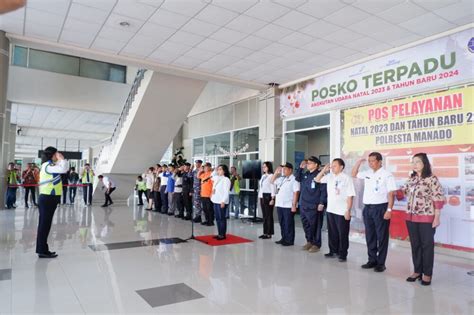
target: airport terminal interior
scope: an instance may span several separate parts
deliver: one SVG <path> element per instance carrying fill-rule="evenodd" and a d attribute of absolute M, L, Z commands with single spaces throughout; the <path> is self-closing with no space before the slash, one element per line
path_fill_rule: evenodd
<path fill-rule="evenodd" d="M 473 0 L 1 0 L 0 13 L 0 314 L 228 314 L 474 314 L 474 4 Z"/>

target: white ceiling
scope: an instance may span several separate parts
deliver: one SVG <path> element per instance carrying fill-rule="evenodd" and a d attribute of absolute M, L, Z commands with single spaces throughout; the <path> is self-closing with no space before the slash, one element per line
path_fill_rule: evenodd
<path fill-rule="evenodd" d="M 11 33 L 128 57 L 132 57 L 154 62 L 257 83 L 279 82 L 284 83 L 345 64 L 362 58 L 470 23 L 474 20 L 473 0 L 272 0 L 67 0 L 28 0 L 27 7 L 0 17 L 0 28 Z M 130 27 L 123 27 L 118 24 L 123 21 L 130 22 Z"/>
<path fill-rule="evenodd" d="M 22 156 L 27 152 L 34 154 L 38 150 L 49 145 L 58 146 L 61 150 L 65 149 L 75 151 L 78 149 L 83 150 L 100 143 L 100 141 L 110 137 L 115 127 L 119 115 L 114 114 L 91 112 L 43 106 L 13 103 L 11 113 L 11 123 L 21 127 L 21 135 L 16 137 L 16 152 Z"/>

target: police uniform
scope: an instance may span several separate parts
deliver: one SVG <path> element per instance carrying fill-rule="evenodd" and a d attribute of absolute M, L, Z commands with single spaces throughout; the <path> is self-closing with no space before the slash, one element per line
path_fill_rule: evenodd
<path fill-rule="evenodd" d="M 93 170 L 90 169 L 89 171 L 85 170 L 81 179 L 82 184 L 87 186 L 83 186 L 83 193 L 84 203 L 87 205 L 91 205 L 92 203 L 93 186 L 94 178 L 94 174 Z"/>
<path fill-rule="evenodd" d="M 193 195 L 192 197 L 193 187 L 193 173 L 191 172 L 183 173 L 182 186 L 183 203 L 185 212 L 184 219 L 189 220 L 193 219 L 192 218 L 192 208 L 193 206 L 192 201 Z"/>
<path fill-rule="evenodd" d="M 295 235 L 295 231 L 294 214 L 291 210 L 292 209 L 294 193 L 300 191 L 300 184 L 296 180 L 294 175 L 291 175 L 287 177 L 281 177 L 277 179 L 275 183 L 277 192 L 276 196 L 275 205 L 277 208 L 278 217 L 280 225 L 282 238 L 280 244 L 287 246 L 290 246 L 294 244 Z"/>
<path fill-rule="evenodd" d="M 369 265 L 379 266 L 384 269 L 388 249 L 389 237 L 389 230 L 390 220 L 384 220 L 384 214 L 388 208 L 388 196 L 389 192 L 397 190 L 394 176 L 383 168 L 381 168 L 374 172 L 372 169 L 358 173 L 356 178 L 363 179 L 365 184 L 363 196 L 364 209 L 363 210 L 363 217 L 365 228 L 366 241 L 368 249 Z"/>
<path fill-rule="evenodd" d="M 199 177 L 198 178 L 199 170 L 198 169 L 194 170 L 193 170 L 192 174 L 193 178 L 193 201 L 194 213 L 193 220 L 198 223 L 201 222 L 202 207 L 201 192 L 201 183 Z"/>
<path fill-rule="evenodd" d="M 51 160 L 42 164 L 40 173 L 39 194 L 38 206 L 39 210 L 39 219 L 37 236 L 36 253 L 41 255 L 44 254 L 49 254 L 49 249 L 47 241 L 56 207 L 61 202 L 62 188 L 61 174 L 67 173 L 68 167 L 68 162 L 65 160 L 61 160 L 54 164 Z"/>
<path fill-rule="evenodd" d="M 321 204 L 325 206 L 327 203 L 327 193 L 326 184 L 321 184 L 314 181 L 319 172 L 318 169 L 312 172 L 306 171 L 302 168 L 299 168 L 296 172 L 295 177 L 298 182 L 300 182 L 300 190 L 299 207 L 301 219 L 307 242 L 321 249 L 321 235 L 324 215 L 324 211 L 318 211 L 317 206 Z"/>

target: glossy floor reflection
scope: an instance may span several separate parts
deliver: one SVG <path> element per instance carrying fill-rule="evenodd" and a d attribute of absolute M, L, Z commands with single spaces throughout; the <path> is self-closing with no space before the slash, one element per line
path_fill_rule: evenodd
<path fill-rule="evenodd" d="M 50 239 L 50 248 L 60 254 L 55 260 L 38 260 L 34 252 L 37 218 L 37 209 L 0 210 L 0 269 L 11 269 L 11 279 L 0 280 L 0 313 L 187 313 L 330 313 L 334 314 L 355 313 L 380 314 L 474 314 L 474 278 L 466 273 L 474 269 L 472 260 L 437 254 L 433 284 L 429 287 L 422 287 L 417 283 L 406 283 L 405 278 L 411 273 L 411 261 L 409 248 L 392 245 L 389 254 L 386 272 L 381 274 L 361 269 L 360 265 L 366 262 L 366 249 L 364 244 L 351 243 L 347 263 L 342 263 L 322 257 L 327 250 L 326 239 L 321 252 L 312 254 L 300 250 L 300 246 L 282 247 L 274 244 L 273 240 L 258 240 L 262 230 L 262 225 L 252 225 L 235 220 L 229 220 L 229 233 L 255 240 L 251 243 L 214 247 L 195 241 L 184 243 L 131 247 L 122 249 L 93 251 L 89 246 L 128 242 L 146 243 L 157 239 L 188 238 L 192 232 L 189 222 L 137 208 L 115 205 L 111 208 L 62 206 L 56 213 Z M 204 297 L 174 304 L 152 307 L 136 291 L 178 284 L 184 284 Z M 215 227 L 196 226 L 195 235 L 215 234 Z M 297 228 L 296 244 L 302 245 L 304 237 L 301 228 Z"/>

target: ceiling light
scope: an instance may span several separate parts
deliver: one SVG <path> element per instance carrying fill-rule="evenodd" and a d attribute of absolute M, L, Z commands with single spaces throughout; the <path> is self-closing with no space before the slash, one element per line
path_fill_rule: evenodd
<path fill-rule="evenodd" d="M 123 21 L 119 23 L 120 26 L 125 27 L 129 27 L 130 25 L 130 23 L 126 21 Z"/>

